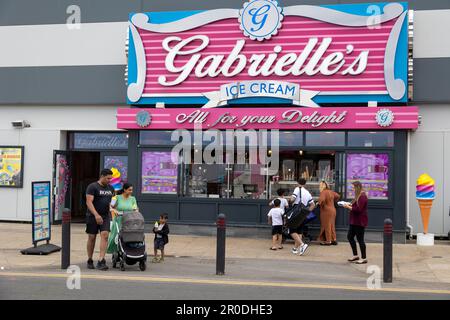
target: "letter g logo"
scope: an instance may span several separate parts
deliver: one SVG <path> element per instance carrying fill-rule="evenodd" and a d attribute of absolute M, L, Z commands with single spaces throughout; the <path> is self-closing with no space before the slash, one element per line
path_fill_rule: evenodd
<path fill-rule="evenodd" d="M 263 28 L 266 22 L 268 14 L 267 13 L 270 9 L 270 5 L 264 5 L 258 8 L 253 8 L 248 11 L 252 18 L 251 22 L 259 28 L 250 27 L 252 28 L 250 28 L 252 32 L 256 32 L 262 28 Z"/>
<path fill-rule="evenodd" d="M 240 29 L 244 31 L 244 34 L 254 40 L 262 41 L 266 39 L 270 39 L 272 36 L 277 34 L 279 28 L 281 28 L 281 22 L 283 19 L 282 11 L 275 0 L 252 0 L 245 3 L 243 9 L 240 10 L 239 15 Z"/>
<path fill-rule="evenodd" d="M 387 109 L 380 109 L 376 114 L 376 115 L 375 119 L 378 125 L 382 127 L 388 127 L 393 124 L 394 120 L 394 114 L 391 110 Z"/>

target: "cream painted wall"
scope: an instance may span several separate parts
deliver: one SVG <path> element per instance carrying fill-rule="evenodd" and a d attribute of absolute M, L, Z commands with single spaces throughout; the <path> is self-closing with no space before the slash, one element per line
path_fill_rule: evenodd
<path fill-rule="evenodd" d="M 21 221 L 31 221 L 31 181 L 51 181 L 52 177 L 53 155 L 53 150 L 64 150 L 66 146 L 66 131 L 79 130 L 98 131 L 115 130 L 116 122 L 116 106 L 110 106 L 11 106 L 1 106 L 0 111 L 0 145 L 21 145 L 25 146 L 24 155 L 24 187 L 19 189 L 0 188 L 0 220 Z M 10 123 L 14 120 L 26 120 L 31 124 L 31 128 L 19 129 L 14 129 Z"/>
<path fill-rule="evenodd" d="M 0 129 L 0 145 L 18 145 L 25 146 L 24 155 L 23 188 L 0 188 L 0 220 L 31 221 L 31 181 L 51 181 L 52 175 L 52 166 L 53 150 L 60 149 L 60 131 L 56 130 L 36 130 L 30 129 L 13 131 L 5 129 Z"/>
<path fill-rule="evenodd" d="M 446 236 L 450 230 L 450 219 L 449 215 L 450 201 L 450 171 L 447 167 L 450 162 L 450 105 L 423 105 L 419 106 L 422 119 L 422 124 L 417 131 L 410 133 L 409 166 L 409 171 L 408 210 L 410 218 L 410 223 L 413 227 L 413 235 L 423 231 L 423 227 L 419 208 L 415 195 L 416 180 L 420 174 L 427 173 L 435 180 L 436 194 L 436 198 L 434 201 L 430 219 L 429 232 L 434 233 L 440 236 Z"/>

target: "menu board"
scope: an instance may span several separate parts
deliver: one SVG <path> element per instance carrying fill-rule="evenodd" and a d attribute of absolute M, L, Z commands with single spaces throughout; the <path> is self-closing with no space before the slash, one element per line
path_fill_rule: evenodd
<path fill-rule="evenodd" d="M 0 187 L 23 187 L 23 152 L 24 148 L 19 146 L 20 147 L 0 147 Z"/>
<path fill-rule="evenodd" d="M 32 211 L 33 239 L 33 243 L 43 240 L 50 240 L 50 182 L 32 182 Z"/>
<path fill-rule="evenodd" d="M 388 197 L 389 167 L 389 154 L 374 154 L 347 154 L 347 198 L 354 198 L 354 189 L 352 183 L 355 181 L 360 181 L 370 200 L 371 199 L 386 200 Z"/>
<path fill-rule="evenodd" d="M 177 163 L 171 160 L 176 158 L 176 152 L 165 151 L 161 152 L 149 151 L 142 153 L 142 193 L 172 194 L 177 194 Z"/>

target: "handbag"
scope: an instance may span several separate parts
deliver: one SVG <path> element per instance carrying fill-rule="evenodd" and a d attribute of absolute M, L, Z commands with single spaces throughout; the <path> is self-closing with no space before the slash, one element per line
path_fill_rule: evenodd
<path fill-rule="evenodd" d="M 286 226 L 291 229 L 294 229 L 299 227 L 305 220 L 311 212 L 310 211 L 307 206 L 305 206 L 301 200 L 302 198 L 301 192 L 302 188 L 300 190 L 300 200 L 299 204 L 295 205 L 291 208 L 286 211 L 285 214 L 286 222 Z"/>

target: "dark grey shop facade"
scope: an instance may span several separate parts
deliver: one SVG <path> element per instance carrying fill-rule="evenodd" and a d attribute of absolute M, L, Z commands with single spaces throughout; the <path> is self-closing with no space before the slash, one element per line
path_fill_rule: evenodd
<path fill-rule="evenodd" d="M 358 179 L 365 179 L 364 174 L 371 174 L 370 170 L 384 171 L 387 177 L 383 192 L 375 192 L 369 201 L 369 234 L 372 230 L 374 240 L 380 239 L 384 219 L 390 218 L 398 241 L 404 241 L 406 232 L 406 176 L 407 130 L 377 131 L 280 131 L 279 162 L 280 169 L 277 174 L 266 177 L 259 174 L 252 164 L 207 164 L 183 163 L 176 166 L 177 182 L 176 192 L 171 194 L 143 192 L 143 159 L 154 153 L 170 152 L 177 142 L 171 141 L 171 131 L 130 130 L 128 148 L 128 181 L 133 182 L 140 209 L 149 223 L 155 220 L 162 213 L 168 213 L 172 224 L 181 225 L 211 230 L 219 213 L 226 214 L 228 226 L 248 232 L 263 231 L 267 226 L 268 200 L 274 198 L 279 187 L 286 190 L 286 195 L 290 195 L 299 177 L 307 177 L 307 187 L 316 200 L 319 194 L 318 183 L 325 179 L 340 196 L 342 200 L 351 200 L 351 175 L 348 171 L 360 168 Z M 337 233 L 342 234 L 348 227 L 348 212 L 342 208 L 338 208 L 336 222 Z M 191 183 L 200 177 L 204 188 L 193 188 Z M 367 165 L 364 159 L 376 161 L 376 165 L 368 164 L 372 169 L 361 167 Z M 312 225 L 313 230 L 319 227 L 319 218 Z"/>
<path fill-rule="evenodd" d="M 134 183 L 139 206 L 147 221 L 151 222 L 162 213 L 168 213 L 172 224 L 213 227 L 218 213 L 225 213 L 229 227 L 265 229 L 270 202 L 280 190 L 287 196 L 291 195 L 301 177 L 307 181 L 306 187 L 316 201 L 320 194 L 319 183 L 325 181 L 347 201 L 355 198 L 352 182 L 360 180 L 369 197 L 369 232 L 373 230 L 378 241 L 385 218 L 392 218 L 394 231 L 399 241 L 405 240 L 406 228 L 407 143 L 408 131 L 418 128 L 418 108 L 407 104 L 412 98 L 412 16 L 407 3 L 381 3 L 379 19 L 370 19 L 371 4 L 325 5 L 304 6 L 291 3 L 285 6 L 275 1 L 252 0 L 238 4 L 235 8 L 216 8 L 202 11 L 156 12 L 131 13 L 129 17 L 129 29 L 127 79 L 127 108 L 119 108 L 117 115 L 117 128 L 128 130 L 128 180 Z M 235 141 L 250 131 L 264 139 L 255 141 L 250 139 L 243 150 L 213 150 L 224 161 L 206 161 L 195 156 L 211 151 L 209 132 L 213 128 L 222 145 L 243 146 Z M 204 136 L 181 153 L 176 147 L 180 141 L 170 137 L 178 129 Z M 267 161 L 252 161 L 252 154 L 268 143 L 268 148 L 262 154 L 278 157 L 269 174 Z M 336 226 L 339 232 L 348 228 L 348 212 L 338 207 Z M 267 132 L 278 139 L 264 141 Z M 235 132 L 236 136 L 228 136 L 229 131 Z"/>

